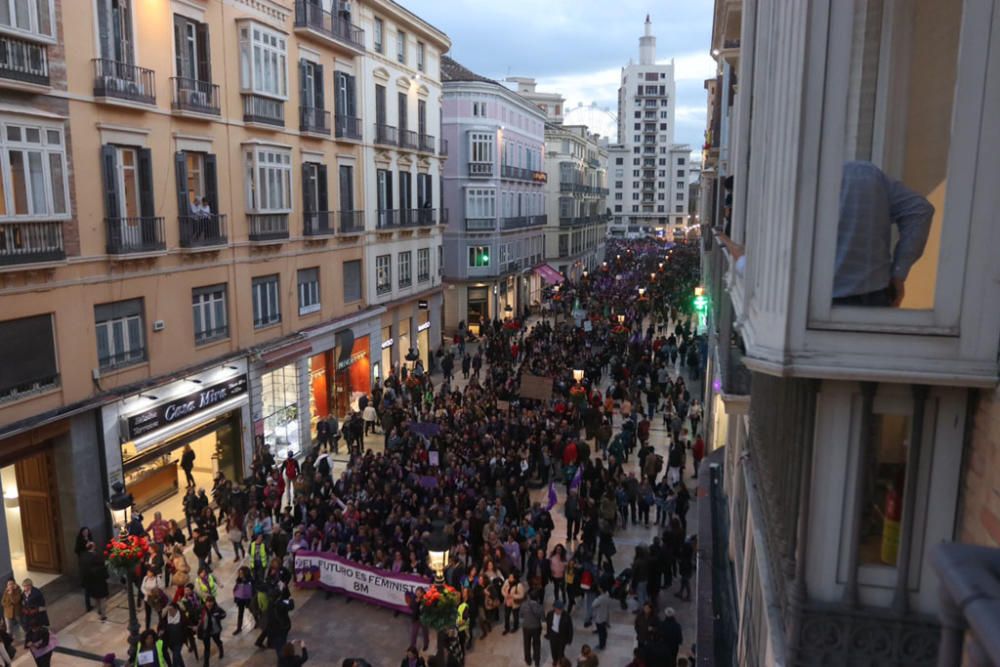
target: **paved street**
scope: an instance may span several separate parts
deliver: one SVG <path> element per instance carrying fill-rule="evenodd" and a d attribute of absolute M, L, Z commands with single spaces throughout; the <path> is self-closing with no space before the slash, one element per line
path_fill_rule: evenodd
<path fill-rule="evenodd" d="M 363 657 L 376 666 L 398 665 L 408 642 L 409 619 L 393 612 L 338 596 L 327 599 L 324 592 L 296 590 L 291 638 L 304 640 L 316 665 L 334 665 L 348 657 Z M 101 656 L 114 651 L 120 659 L 125 654 L 128 614 L 124 594 L 112 598 L 107 622 L 101 622 L 95 613 L 86 614 L 58 631 L 60 648 Z M 216 576 L 223 586 L 219 596 L 228 616 L 224 622 L 225 665 L 275 665 L 275 653 L 256 649 L 253 644 L 257 634 L 247 627 L 241 635 L 232 637 L 237 612 L 231 596 L 236 566 L 232 561 L 229 544 L 220 544 L 226 562 L 217 565 Z M 517 635 L 502 636 L 502 626 L 482 641 L 477 640 L 465 663 L 471 667 L 497 667 L 522 663 L 523 657 L 521 636 Z M 635 639 L 632 614 L 619 608 L 616 602 L 612 614 L 607 648 L 599 654 L 602 665 L 623 666 L 631 660 Z M 656 527 L 631 526 L 614 534 L 617 551 L 614 560 L 616 574 L 630 565 L 635 546 L 649 543 L 657 533 Z M 674 596 L 675 589 L 660 591 L 660 608 L 674 607 L 685 634 L 684 656 L 694 639 L 694 602 L 683 602 Z M 596 647 L 597 637 L 593 628 L 583 628 L 585 610 L 582 600 L 574 610 L 575 640 L 568 654 L 575 658 L 584 642 Z M 657 453 L 666 458 L 669 437 L 658 415 L 652 422 L 651 439 Z M 551 544 L 556 544 L 565 532 L 565 521 L 561 511 L 564 489 L 560 487 L 560 504 L 551 512 L 556 525 Z M 61 653 L 54 658 L 53 665 L 94 665 L 93 660 Z M 382 435 L 368 435 L 365 441 L 366 447 L 376 451 L 384 449 Z M 693 506 L 688 515 L 688 533 L 697 531 L 697 511 Z M 533 491 L 533 499 L 545 503 L 546 488 Z M 32 659 L 22 652 L 15 665 L 30 665 Z M 627 471 L 637 471 L 637 457 L 633 456 L 625 467 Z M 346 455 L 337 459 L 335 477 L 346 463 Z M 459 372 L 454 382 L 459 386 L 466 385 Z M 548 646 L 543 640 L 543 657 L 548 660 Z M 549 588 L 546 609 L 553 599 Z M 435 641 L 432 634 L 430 651 L 435 651 Z M 692 600 L 697 596 L 692 579 Z M 689 464 L 685 479 L 689 479 L 691 470 Z M 217 664 L 217 657 L 213 655 L 212 664 Z"/>

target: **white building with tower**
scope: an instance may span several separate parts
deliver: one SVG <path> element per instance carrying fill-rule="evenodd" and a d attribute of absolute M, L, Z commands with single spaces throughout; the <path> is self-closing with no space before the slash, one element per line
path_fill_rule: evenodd
<path fill-rule="evenodd" d="M 663 65 L 656 62 L 656 39 L 652 31 L 651 18 L 647 15 L 640 43 L 640 58 L 637 64 L 631 61 L 622 70 L 618 98 L 618 143 L 609 147 L 609 178 L 612 213 L 611 235 L 621 235 L 654 231 L 668 233 L 683 229 L 687 223 L 688 199 L 688 175 L 690 146 L 674 144 L 674 116 L 676 101 L 673 60 Z"/>

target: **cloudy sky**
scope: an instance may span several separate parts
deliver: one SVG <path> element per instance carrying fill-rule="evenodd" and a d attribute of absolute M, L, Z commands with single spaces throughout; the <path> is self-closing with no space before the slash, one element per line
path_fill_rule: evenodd
<path fill-rule="evenodd" d="M 567 100 L 566 109 L 592 104 L 616 114 L 620 68 L 631 59 L 638 61 L 638 38 L 642 34 L 645 15 L 650 13 L 657 42 L 658 62 L 674 59 L 677 97 L 675 142 L 690 144 L 696 151 L 701 145 L 705 124 L 705 101 L 704 80 L 714 75 L 714 63 L 709 54 L 713 4 L 711 0 L 500 0 L 400 0 L 403 5 L 448 34 L 452 41 L 451 57 L 481 75 L 499 79 L 509 76 L 534 76 L 541 91 L 561 93 Z M 605 112 L 584 111 L 579 116 L 594 125 L 594 129 L 615 139 L 614 119 Z"/>

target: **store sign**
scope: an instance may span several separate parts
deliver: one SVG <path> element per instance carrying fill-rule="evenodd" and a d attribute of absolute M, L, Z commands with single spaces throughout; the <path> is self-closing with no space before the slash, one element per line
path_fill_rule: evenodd
<path fill-rule="evenodd" d="M 430 328 L 430 322 L 425 322 L 423 323 L 418 325 L 417 329 L 418 333 L 426 330 Z"/>
<path fill-rule="evenodd" d="M 248 384 L 246 375 L 240 375 L 224 382 L 219 383 L 193 393 L 153 407 L 148 410 L 128 417 L 125 421 L 125 431 L 122 435 L 123 442 L 135 439 L 152 431 L 208 409 L 229 399 L 247 392 Z"/>
<path fill-rule="evenodd" d="M 422 300 L 418 300 L 418 309 L 423 310 L 427 310 L 428 308 L 428 301 L 426 300 L 420 299 Z"/>
<path fill-rule="evenodd" d="M 391 338 L 381 343 L 381 349 L 387 349 L 392 347 L 394 343 L 394 339 Z"/>
<path fill-rule="evenodd" d="M 362 350 L 354 353 L 346 359 L 339 361 L 337 365 L 337 370 L 343 370 L 364 358 L 367 354 L 367 351 Z"/>

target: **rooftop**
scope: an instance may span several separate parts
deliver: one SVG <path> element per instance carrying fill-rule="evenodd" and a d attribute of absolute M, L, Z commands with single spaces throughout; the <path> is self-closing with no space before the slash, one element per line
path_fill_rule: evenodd
<path fill-rule="evenodd" d="M 497 81 L 477 74 L 462 65 L 447 55 L 443 55 L 441 61 L 441 78 L 442 82 L 455 81 L 475 81 L 493 84 L 502 87 L 502 85 Z"/>

